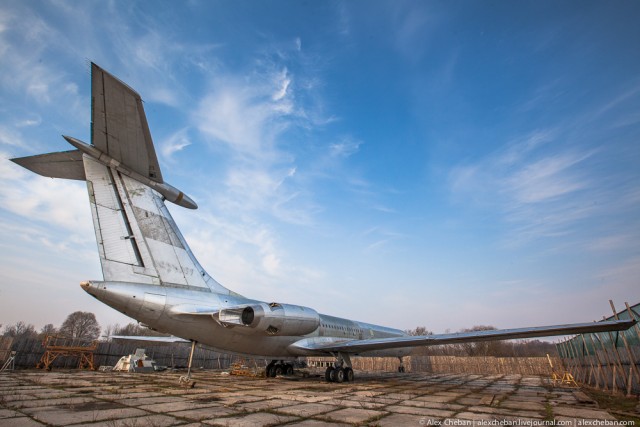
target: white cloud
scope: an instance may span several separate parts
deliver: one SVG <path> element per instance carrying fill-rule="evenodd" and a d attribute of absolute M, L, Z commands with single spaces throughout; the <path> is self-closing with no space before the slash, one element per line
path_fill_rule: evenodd
<path fill-rule="evenodd" d="M 517 202 L 528 204 L 539 203 L 578 191 L 587 187 L 589 183 L 573 168 L 593 154 L 588 152 L 586 153 L 565 153 L 547 156 L 530 164 L 520 165 L 520 169 L 505 179 L 504 190 L 508 192 L 510 197 Z"/>
<path fill-rule="evenodd" d="M 521 243 L 545 237 L 557 237 L 572 234 L 583 235 L 579 223 L 595 216 L 611 206 L 616 196 L 624 188 L 616 188 L 612 192 L 608 181 L 597 180 L 592 173 L 602 152 L 592 149 L 558 147 L 558 133 L 551 131 L 539 131 L 505 146 L 496 152 L 476 162 L 456 167 L 451 172 L 449 178 L 450 187 L 456 199 L 471 202 L 477 206 L 498 211 L 511 227 L 508 239 L 511 243 Z M 601 197 L 605 199 L 598 204 L 593 202 Z"/>
<path fill-rule="evenodd" d="M 340 157 L 344 158 L 349 157 L 354 154 L 358 152 L 360 145 L 362 145 L 362 141 L 353 138 L 349 136 L 345 136 L 338 142 L 329 145 L 330 153 L 331 157 Z"/>
<path fill-rule="evenodd" d="M 39 126 L 42 122 L 42 120 L 40 116 L 36 116 L 32 118 L 27 118 L 20 121 L 15 124 L 15 126 L 19 128 L 26 127 Z"/>
<path fill-rule="evenodd" d="M 635 236 L 627 234 L 616 234 L 612 235 L 608 235 L 600 237 L 594 240 L 588 247 L 590 250 L 598 252 L 608 252 L 621 249 L 629 249 L 635 247 L 638 243 Z"/>
<path fill-rule="evenodd" d="M 273 101 L 279 101 L 286 97 L 288 88 L 291 83 L 291 79 L 288 74 L 287 68 L 284 68 L 281 73 L 275 75 L 274 85 L 277 89 L 275 93 L 272 96 Z"/>
<path fill-rule="evenodd" d="M 197 211 L 174 210 L 178 224 L 186 224 L 182 229 L 190 246 L 209 273 L 224 285 L 237 292 L 259 298 L 273 298 L 274 290 L 284 295 L 286 289 L 298 283 L 311 283 L 323 275 L 319 272 L 300 265 L 293 265 L 286 260 L 290 257 L 280 247 L 276 231 L 263 222 L 243 220 L 239 218 L 230 218 L 201 209 Z M 192 217 L 187 222 L 186 216 Z M 192 219 L 196 214 L 197 220 Z"/>
<path fill-rule="evenodd" d="M 199 130 L 206 136 L 229 145 L 232 149 L 247 157 L 258 158 L 275 155 L 277 139 L 291 124 L 290 117 L 294 112 L 290 87 L 291 79 L 286 70 L 273 73 L 268 78 L 248 80 L 230 76 L 216 78 L 209 93 L 202 99 L 194 118 Z"/>
<path fill-rule="evenodd" d="M 15 130 L 10 127 L 0 124 L 0 144 L 19 147 L 26 148 L 26 145 L 23 140 L 21 133 Z M 0 153 L 5 158 L 9 158 L 7 153 Z"/>
<path fill-rule="evenodd" d="M 10 156 L 6 153 L 0 153 L 2 168 L 0 168 L 0 197 L 3 201 L 2 208 L 25 218 L 39 222 L 43 221 L 61 227 L 69 233 L 67 239 L 88 241 L 92 240 L 93 231 L 84 182 L 47 178 L 32 174 L 4 159 Z"/>
<path fill-rule="evenodd" d="M 192 144 L 188 135 L 188 128 L 184 128 L 177 131 L 171 135 L 166 139 L 160 143 L 160 150 L 164 158 L 168 160 L 172 160 L 174 154 L 181 151 Z"/>

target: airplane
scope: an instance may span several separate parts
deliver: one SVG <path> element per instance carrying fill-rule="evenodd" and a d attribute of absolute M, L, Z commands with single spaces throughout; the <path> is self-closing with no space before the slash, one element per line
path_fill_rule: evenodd
<path fill-rule="evenodd" d="M 414 336 L 393 328 L 322 314 L 309 307 L 278 302 L 265 302 L 245 297 L 223 286 L 207 273 L 193 254 L 166 206 L 165 201 L 190 209 L 197 209 L 197 204 L 183 192 L 164 181 L 160 168 L 140 95 L 130 87 L 97 65 L 91 62 L 91 145 L 70 136 L 62 136 L 73 146 L 74 150 L 10 159 L 16 163 L 42 176 L 86 181 L 103 279 L 82 281 L 81 288 L 100 301 L 154 330 L 170 334 L 175 338 L 153 338 L 157 340 L 191 342 L 191 350 L 187 374 L 179 380 L 184 383 L 190 381 L 193 352 L 197 343 L 225 352 L 271 359 L 265 370 L 268 377 L 293 373 L 293 360 L 308 356 L 329 356 L 335 360 L 325 373 L 326 382 L 354 381 L 351 356 L 398 357 L 400 372 L 404 372 L 403 358 L 415 347 L 468 342 L 552 336 L 596 332 L 625 330 L 635 324 L 635 320 L 616 320 L 574 324 Z"/>

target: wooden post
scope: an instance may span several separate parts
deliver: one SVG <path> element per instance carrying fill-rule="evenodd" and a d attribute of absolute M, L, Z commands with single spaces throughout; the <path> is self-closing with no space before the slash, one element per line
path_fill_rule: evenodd
<path fill-rule="evenodd" d="M 593 374 L 593 376 L 595 380 L 595 388 L 598 389 L 599 387 L 598 382 L 597 373 L 594 368 L 592 358 L 588 356 L 588 349 L 585 338 L 584 339 L 584 334 L 581 334 L 582 341 L 585 349 L 587 349 L 587 357 L 589 357 L 590 371 L 588 384 L 591 385 L 591 378 Z M 594 352 L 595 354 L 595 350 L 594 348 Z"/>
<path fill-rule="evenodd" d="M 623 384 L 627 389 L 626 384 L 628 381 L 626 377 L 625 376 L 625 372 L 623 367 L 622 360 L 618 351 L 617 344 L 614 340 L 613 338 L 613 334 L 610 332 L 608 332 L 612 346 L 613 350 L 614 357 L 617 362 L 617 366 L 620 371 L 621 377 L 623 380 Z M 602 320 L 606 320 L 605 316 Z"/>
<path fill-rule="evenodd" d="M 567 344 L 569 351 L 572 356 L 572 359 L 574 363 L 573 366 L 574 365 L 572 374 L 575 380 L 580 380 L 580 375 L 581 373 L 579 355 L 578 357 L 577 351 L 574 345 L 573 344 L 573 338 L 567 340 Z"/>
<path fill-rule="evenodd" d="M 575 359 L 575 370 L 574 379 L 583 383 L 585 382 L 582 379 L 582 370 L 580 357 L 577 349 L 574 345 L 573 341 L 575 340 L 570 338 L 569 343 L 570 347 Z"/>
<path fill-rule="evenodd" d="M 607 350 L 604 344 L 598 334 L 594 334 L 602 349 L 605 360 L 607 365 L 612 373 L 612 383 L 611 390 L 613 394 L 617 392 L 616 382 L 617 382 L 616 374 L 617 375 L 615 363 L 611 361 Z"/>
<path fill-rule="evenodd" d="M 567 339 L 567 341 L 565 341 L 565 345 L 566 349 L 571 361 L 571 367 L 570 372 L 574 378 L 574 379 L 577 378 L 578 370 L 577 360 L 575 355 L 574 354 L 573 349 L 571 345 L 571 339 Z"/>
<path fill-rule="evenodd" d="M 580 374 L 581 380 L 580 380 L 583 384 L 587 384 L 587 373 L 585 357 L 585 348 L 581 346 L 580 342 L 578 340 L 578 335 L 572 340 L 572 344 L 575 340 L 574 346 L 578 355 Z"/>
<path fill-rule="evenodd" d="M 627 396 L 631 396 L 633 379 L 631 375 L 633 371 L 636 375 L 636 379 L 640 385 L 640 373 L 635 363 L 634 358 L 628 343 L 625 335 L 625 331 L 620 331 L 622 334 L 622 338 L 629 360 L 630 367 L 629 371 L 629 375 L 627 383 Z M 613 301 L 609 300 L 615 319 L 619 320 Z"/>
<path fill-rule="evenodd" d="M 630 317 L 630 319 L 636 319 L 635 313 L 631 308 L 627 302 L 625 302 L 626 307 Z M 640 327 L 638 323 L 637 322 L 634 326 L 634 328 L 639 339 L 640 339 Z"/>
<path fill-rule="evenodd" d="M 602 348 L 608 365 L 612 371 L 612 387 L 611 389 L 613 393 L 617 393 L 617 365 L 614 360 L 610 357 L 605 345 L 596 333 L 596 337 Z"/>
<path fill-rule="evenodd" d="M 566 340 L 562 342 L 561 343 L 561 347 L 563 355 L 564 360 L 563 361 L 563 367 L 567 372 L 571 372 L 573 369 L 573 361 L 569 353 L 569 349 L 567 344 L 567 340 Z"/>
<path fill-rule="evenodd" d="M 598 371 L 603 384 L 603 389 L 608 392 L 608 383 L 605 372 L 604 371 L 602 367 L 602 363 L 598 354 L 598 350 L 597 350 L 593 336 L 595 334 L 589 334 L 589 337 L 593 347 L 594 351 L 594 355 L 596 359 L 596 361 L 598 365 Z"/>

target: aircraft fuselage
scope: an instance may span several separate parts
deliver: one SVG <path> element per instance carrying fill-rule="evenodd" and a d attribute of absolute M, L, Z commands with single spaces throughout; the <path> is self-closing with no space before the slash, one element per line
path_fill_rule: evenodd
<path fill-rule="evenodd" d="M 317 328 L 311 332 L 303 335 L 270 335 L 242 325 L 230 325 L 216 320 L 215 314 L 226 308 L 266 303 L 240 296 L 219 294 L 206 289 L 184 288 L 121 282 L 103 282 L 93 281 L 80 284 L 85 291 L 102 302 L 153 329 L 168 333 L 224 351 L 276 359 L 294 358 L 299 356 L 326 355 L 326 352 L 318 352 L 294 346 L 297 341 L 306 340 L 325 343 L 337 343 L 357 339 L 368 339 L 407 336 L 405 332 L 397 329 L 321 314 Z M 410 353 L 411 348 L 398 348 L 394 349 L 363 352 L 362 356 L 401 357 Z"/>

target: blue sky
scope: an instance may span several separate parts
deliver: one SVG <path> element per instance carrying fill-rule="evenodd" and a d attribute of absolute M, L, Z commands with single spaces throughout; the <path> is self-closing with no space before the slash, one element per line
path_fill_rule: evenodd
<path fill-rule="evenodd" d="M 89 61 L 94 61 L 136 89 L 142 96 L 165 180 L 189 194 L 201 206 L 196 212 L 169 206 L 196 255 L 211 275 L 230 288 L 253 298 L 312 306 L 322 312 L 407 329 L 422 325 L 438 333 L 486 323 L 499 327 L 589 321 L 610 314 L 608 301 L 638 303 L 640 268 L 640 28 L 640 5 L 636 2 L 383 1 L 315 2 L 281 1 L 90 2 L 86 1 L 1 1 L 0 7 L 0 323 L 60 324 L 72 310 L 94 311 L 102 325 L 127 322 L 126 318 L 86 295 L 77 284 L 101 276 L 84 183 L 38 178 L 8 162 L 6 158 L 72 149 L 59 135 L 68 134 L 89 142 L 90 98 Z"/>

